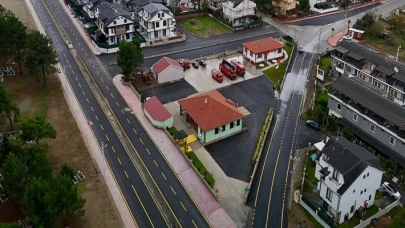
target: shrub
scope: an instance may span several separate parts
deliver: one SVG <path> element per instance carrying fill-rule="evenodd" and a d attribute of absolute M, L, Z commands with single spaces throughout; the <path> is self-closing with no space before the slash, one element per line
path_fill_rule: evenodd
<path fill-rule="evenodd" d="M 264 124 L 261 131 L 259 138 L 259 140 L 257 145 L 253 156 L 252 163 L 255 163 L 260 153 L 260 149 L 262 144 L 264 143 L 266 131 L 268 126 L 270 123 L 272 117 L 273 111 L 273 110 L 271 107 L 265 119 Z"/>

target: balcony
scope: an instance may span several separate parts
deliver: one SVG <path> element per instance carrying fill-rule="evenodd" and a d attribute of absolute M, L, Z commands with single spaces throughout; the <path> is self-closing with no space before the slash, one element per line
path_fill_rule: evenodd
<path fill-rule="evenodd" d="M 330 175 L 325 178 L 324 182 L 328 187 L 330 189 L 334 192 L 337 192 L 341 185 L 334 179 L 333 179 L 331 175 Z"/>

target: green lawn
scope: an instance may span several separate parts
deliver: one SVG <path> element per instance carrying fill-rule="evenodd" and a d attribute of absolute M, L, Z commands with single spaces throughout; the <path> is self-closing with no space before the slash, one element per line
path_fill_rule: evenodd
<path fill-rule="evenodd" d="M 329 72 L 331 68 L 332 59 L 331 56 L 323 56 L 322 58 L 321 56 L 320 63 L 320 68 L 324 71 L 324 75 L 326 78 L 329 74 Z"/>
<path fill-rule="evenodd" d="M 387 227 L 392 228 L 401 228 L 405 227 L 405 208 L 400 206 L 398 206 L 394 208 L 389 212 L 388 212 L 387 216 L 390 216 L 392 220 L 391 224 Z"/>
<path fill-rule="evenodd" d="M 198 158 L 194 153 L 195 152 L 187 152 L 186 155 L 188 157 L 195 167 L 204 178 L 210 187 L 213 188 L 215 181 L 211 175 L 206 169 L 199 159 Z"/>
<path fill-rule="evenodd" d="M 288 62 L 288 58 L 287 60 L 281 63 L 278 69 L 275 69 L 275 67 L 273 67 L 264 71 L 263 73 L 271 80 L 274 85 L 276 89 L 280 91 L 280 86 L 283 80 L 283 78 L 287 69 Z M 289 59 L 291 56 L 292 49 L 293 47 L 291 43 L 287 43 L 285 46 L 285 51 L 288 53 Z"/>
<path fill-rule="evenodd" d="M 352 217 L 347 223 L 339 225 L 338 228 L 352 228 L 359 224 L 360 222 L 361 221 L 357 218 Z M 376 205 L 372 205 L 371 207 L 367 209 L 366 215 L 362 218 L 363 221 L 370 217 L 378 212 L 378 207 Z"/>
<path fill-rule="evenodd" d="M 186 29 L 192 33 L 197 36 L 204 37 L 221 35 L 230 33 L 232 32 L 230 29 L 211 18 L 212 17 L 206 16 L 201 16 L 203 17 L 189 18 L 181 21 L 181 23 Z"/>

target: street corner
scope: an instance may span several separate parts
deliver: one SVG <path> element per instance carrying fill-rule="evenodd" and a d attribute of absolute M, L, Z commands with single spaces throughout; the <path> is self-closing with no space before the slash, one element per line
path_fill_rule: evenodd
<path fill-rule="evenodd" d="M 217 55 L 209 57 L 205 59 L 206 67 L 199 66 L 197 69 L 192 67 L 185 72 L 185 80 L 199 92 L 208 91 L 228 86 L 237 83 L 250 79 L 263 75 L 263 73 L 253 65 L 245 60 L 241 54 L 232 54 L 234 55 L 220 56 Z M 243 77 L 239 76 L 234 80 L 229 79 L 227 76 L 223 75 L 223 82 L 218 82 L 212 77 L 211 72 L 213 70 L 220 70 L 219 65 L 224 59 L 229 62 L 234 61 L 243 64 L 245 69 L 245 74 Z"/>

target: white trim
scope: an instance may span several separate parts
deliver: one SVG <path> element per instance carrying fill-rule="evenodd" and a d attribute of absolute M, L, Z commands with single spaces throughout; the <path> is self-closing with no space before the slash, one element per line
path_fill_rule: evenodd
<path fill-rule="evenodd" d="M 356 109 L 352 107 L 351 106 L 346 104 L 338 98 L 332 94 L 328 94 L 328 96 L 330 96 L 337 101 L 342 103 L 342 105 L 344 105 L 348 108 L 354 112 L 355 112 L 360 116 L 366 119 L 370 122 L 382 129 L 386 132 L 390 134 L 392 136 L 404 143 L 405 143 L 405 139 L 404 139 L 400 137 L 395 133 L 393 132 L 389 129 L 379 124 L 375 121 L 369 117 L 361 113 Z"/>

